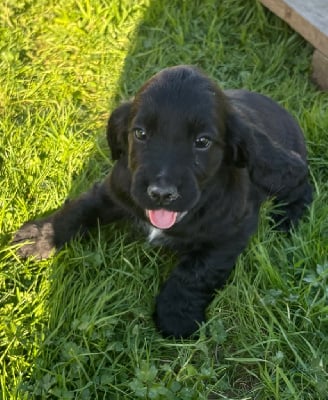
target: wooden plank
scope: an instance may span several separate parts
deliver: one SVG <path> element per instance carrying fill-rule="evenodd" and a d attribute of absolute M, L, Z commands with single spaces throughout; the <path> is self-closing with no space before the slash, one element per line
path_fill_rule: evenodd
<path fill-rule="evenodd" d="M 315 50 L 312 61 L 312 77 L 315 82 L 319 85 L 322 90 L 328 91 L 328 57 L 323 54 L 318 50 Z"/>
<path fill-rule="evenodd" d="M 291 8 L 293 8 L 301 15 L 320 31 L 328 37 L 328 4 L 327 0 L 284 0 Z"/>
<path fill-rule="evenodd" d="M 328 56 L 328 0 L 260 0 L 263 5 L 264 5 L 286 22 L 296 31 L 300 34 L 317 49 L 319 49 L 323 54 Z"/>

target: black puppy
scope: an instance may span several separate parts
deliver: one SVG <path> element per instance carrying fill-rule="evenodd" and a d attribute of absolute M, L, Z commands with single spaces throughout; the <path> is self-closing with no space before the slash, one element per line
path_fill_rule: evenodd
<path fill-rule="evenodd" d="M 46 218 L 24 224 L 14 237 L 14 243 L 23 243 L 18 251 L 22 257 L 33 256 L 40 258 L 48 257 L 54 248 L 59 248 L 76 234 L 84 232 L 99 223 L 110 223 L 123 217 L 142 222 L 150 241 L 167 246 L 177 251 L 181 260 L 163 287 L 156 301 L 155 322 L 164 335 L 186 337 L 193 333 L 205 318 L 205 311 L 215 291 L 225 283 L 236 261 L 257 226 L 260 204 L 271 195 L 282 205 L 284 213 L 277 221 L 284 229 L 297 221 L 313 197 L 309 183 L 305 144 L 301 130 L 290 114 L 269 98 L 243 90 L 221 91 L 217 85 L 196 68 L 189 66 L 179 66 L 163 70 L 148 81 L 138 92 L 134 99 L 119 106 L 112 114 L 108 123 L 107 137 L 115 164 L 107 179 L 71 202 L 67 202 L 58 211 Z"/>

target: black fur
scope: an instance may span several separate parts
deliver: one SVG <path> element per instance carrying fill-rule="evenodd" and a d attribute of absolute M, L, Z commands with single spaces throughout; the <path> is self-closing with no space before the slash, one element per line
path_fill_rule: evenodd
<path fill-rule="evenodd" d="M 115 164 L 110 174 L 104 181 L 76 199 L 67 203 L 50 217 L 24 224 L 14 237 L 14 243 L 23 243 L 18 251 L 22 257 L 33 256 L 40 258 L 48 257 L 54 248 L 59 248 L 80 231 L 80 234 L 99 223 L 109 223 L 122 218 L 142 220 L 152 232 L 146 210 L 163 209 L 178 212 L 180 219 L 170 229 L 153 231 L 152 239 L 175 250 L 180 257 L 180 261 L 163 287 L 156 301 L 155 322 L 164 335 L 182 337 L 190 336 L 205 318 L 205 311 L 216 289 L 224 285 L 239 255 L 244 249 L 257 226 L 260 204 L 270 196 L 282 203 L 285 213 L 277 221 L 284 229 L 297 222 L 312 197 L 312 191 L 308 181 L 308 170 L 303 135 L 298 125 L 289 113 L 269 98 L 243 90 L 221 91 L 217 85 L 196 68 L 185 65 L 166 69 L 154 76 L 140 89 L 135 98 L 114 110 L 108 122 L 107 137 Z"/>

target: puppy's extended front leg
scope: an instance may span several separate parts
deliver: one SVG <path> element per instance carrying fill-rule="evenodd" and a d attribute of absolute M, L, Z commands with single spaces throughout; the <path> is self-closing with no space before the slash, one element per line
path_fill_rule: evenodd
<path fill-rule="evenodd" d="M 44 259 L 49 257 L 54 250 L 61 247 L 78 233 L 83 234 L 89 229 L 97 225 L 98 221 L 101 223 L 108 223 L 116 220 L 124 216 L 124 211 L 117 206 L 111 199 L 108 194 L 109 186 L 109 177 L 103 183 L 94 185 L 91 189 L 72 201 L 66 201 L 62 207 L 52 214 L 45 218 L 27 222 L 16 232 L 12 244 L 21 244 L 17 251 L 20 257 L 25 258 L 32 256 L 38 259 Z"/>
<path fill-rule="evenodd" d="M 184 337 L 188 337 L 198 329 L 199 324 L 205 320 L 205 314 L 206 308 L 212 299 L 214 294 L 215 290 L 223 286 L 230 274 L 235 262 L 237 255 L 229 255 L 216 251 L 211 251 L 204 255 L 194 254 L 188 255 L 175 269 L 169 278 L 165 283 L 157 299 L 154 317 L 157 326 L 164 336 Z"/>

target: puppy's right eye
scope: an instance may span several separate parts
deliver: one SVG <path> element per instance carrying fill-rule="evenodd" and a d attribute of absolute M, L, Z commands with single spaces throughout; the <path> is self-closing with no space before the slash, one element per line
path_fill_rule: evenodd
<path fill-rule="evenodd" d="M 135 128 L 134 130 L 134 134 L 135 138 L 139 141 L 145 141 L 147 139 L 147 135 L 145 131 L 143 129 L 139 128 Z"/>
<path fill-rule="evenodd" d="M 201 136 L 196 139 L 194 143 L 196 149 L 204 150 L 210 147 L 212 143 L 212 141 L 209 137 L 205 136 Z"/>

